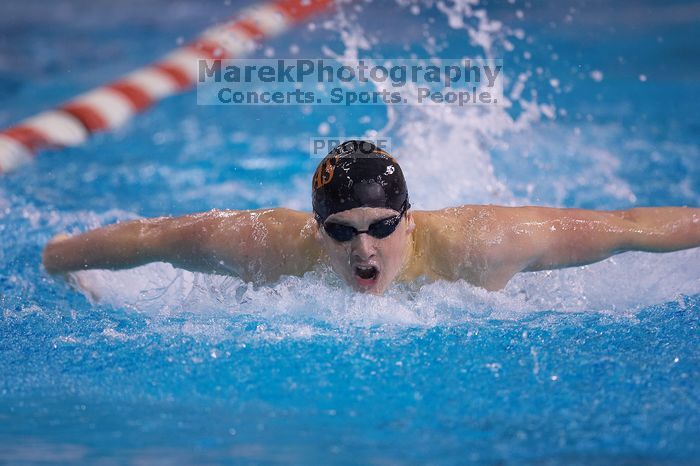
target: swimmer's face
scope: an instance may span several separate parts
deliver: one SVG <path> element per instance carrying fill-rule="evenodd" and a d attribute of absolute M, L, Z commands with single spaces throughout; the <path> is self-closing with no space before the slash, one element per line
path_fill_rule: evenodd
<path fill-rule="evenodd" d="M 411 212 L 406 212 L 394 232 L 384 238 L 376 238 L 366 233 L 355 234 L 349 241 L 341 242 L 331 238 L 323 227 L 319 226 L 317 237 L 329 257 L 332 268 L 340 276 L 355 290 L 375 294 L 382 294 L 401 271 L 404 261 L 407 257 L 407 247 L 415 226 Z M 348 226 L 360 231 L 366 231 L 373 223 L 398 216 L 399 212 L 386 208 L 377 208 L 361 207 L 333 214 L 327 218 L 325 224 L 334 223 Z"/>

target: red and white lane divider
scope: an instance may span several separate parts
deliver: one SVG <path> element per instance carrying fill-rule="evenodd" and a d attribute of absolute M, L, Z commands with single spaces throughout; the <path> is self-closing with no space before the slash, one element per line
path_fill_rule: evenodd
<path fill-rule="evenodd" d="M 331 7 L 333 0 L 278 0 L 244 10 L 237 19 L 207 29 L 193 42 L 173 51 L 154 64 L 135 71 L 111 83 L 83 94 L 58 107 L 22 121 L 13 127 L 0 131 L 0 173 L 8 172 L 27 162 L 41 149 L 81 145 L 92 133 L 113 129 L 122 124 L 136 113 L 142 111 L 163 98 L 194 87 L 197 79 L 196 60 L 204 58 L 240 58 L 254 50 L 256 42 L 278 35 L 300 22 Z"/>

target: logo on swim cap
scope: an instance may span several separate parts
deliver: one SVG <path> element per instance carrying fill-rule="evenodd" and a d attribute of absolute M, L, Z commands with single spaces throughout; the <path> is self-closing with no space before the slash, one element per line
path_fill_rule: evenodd
<path fill-rule="evenodd" d="M 337 156 L 333 159 L 325 159 L 319 165 L 316 170 L 313 179 L 313 189 L 317 189 L 324 185 L 328 183 L 332 180 L 335 168 L 334 162 L 337 161 Z"/>

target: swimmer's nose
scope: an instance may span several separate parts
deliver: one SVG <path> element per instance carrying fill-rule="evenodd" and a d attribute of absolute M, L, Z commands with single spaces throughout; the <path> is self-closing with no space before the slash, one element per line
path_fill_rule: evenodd
<path fill-rule="evenodd" d="M 371 236 L 365 233 L 359 233 L 352 241 L 352 249 L 353 255 L 357 258 L 361 260 L 366 260 L 372 258 L 375 254 L 375 249 L 374 242 Z"/>

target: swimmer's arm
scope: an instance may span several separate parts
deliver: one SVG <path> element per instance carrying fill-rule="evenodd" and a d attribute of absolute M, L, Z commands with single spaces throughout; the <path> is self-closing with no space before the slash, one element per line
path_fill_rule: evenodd
<path fill-rule="evenodd" d="M 150 262 L 159 260 L 159 243 L 162 237 L 160 233 L 164 227 L 178 219 L 162 218 L 156 219 L 144 219 L 119 223 L 100 228 L 94 229 L 84 233 L 72 236 L 61 234 L 53 238 L 45 247 L 43 253 L 43 265 L 49 273 L 56 274 L 88 269 L 118 269 L 135 267 Z"/>
<path fill-rule="evenodd" d="M 284 209 L 269 209 L 265 211 L 216 211 L 173 218 L 169 217 L 131 221 L 96 229 L 73 237 L 58 237 L 47 245 L 43 254 L 43 263 L 49 273 L 59 273 L 89 269 L 120 269 L 136 267 L 151 262 L 168 262 L 178 267 L 193 271 L 237 275 L 245 279 L 272 279 L 282 274 L 295 272 L 299 269 L 306 269 L 314 251 L 308 251 L 310 235 L 301 231 L 309 214 Z M 305 252 L 310 252 L 309 256 L 300 256 Z"/>
<path fill-rule="evenodd" d="M 494 282 L 504 285 L 513 274 L 522 271 L 534 271 L 590 264 L 624 251 L 668 252 L 700 246 L 700 209 L 680 207 L 638 208 L 613 211 L 598 211 L 578 209 L 563 209 L 539 207 L 487 207 L 493 211 L 490 222 L 492 229 L 487 236 L 491 238 L 491 243 L 486 242 L 486 257 L 494 272 Z"/>

